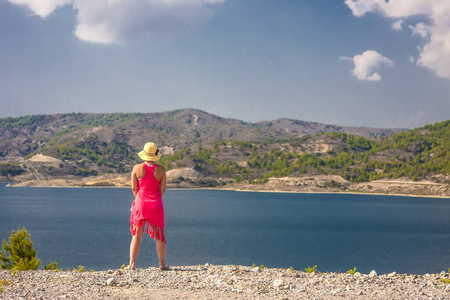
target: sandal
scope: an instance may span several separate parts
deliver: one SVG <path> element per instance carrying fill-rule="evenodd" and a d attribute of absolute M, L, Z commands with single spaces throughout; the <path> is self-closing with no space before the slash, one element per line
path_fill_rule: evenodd
<path fill-rule="evenodd" d="M 135 266 L 133 265 L 128 265 L 123 269 L 126 270 L 135 270 Z"/>
<path fill-rule="evenodd" d="M 169 265 L 165 264 L 164 265 L 160 265 L 159 269 L 160 267 L 160 270 L 169 270 L 170 269 Z"/>

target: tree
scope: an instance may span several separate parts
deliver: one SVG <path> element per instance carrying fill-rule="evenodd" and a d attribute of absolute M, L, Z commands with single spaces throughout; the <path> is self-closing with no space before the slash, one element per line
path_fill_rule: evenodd
<path fill-rule="evenodd" d="M 28 270 L 37 269 L 40 265 L 40 261 L 37 257 L 34 249 L 33 244 L 30 239 L 30 234 L 28 234 L 25 227 L 21 230 L 19 226 L 17 233 L 13 229 L 8 244 L 4 238 L 2 245 L 3 251 L 0 251 L 0 269 L 15 270 L 21 271 Z M 5 256 L 8 254 L 9 252 L 9 256 Z"/>

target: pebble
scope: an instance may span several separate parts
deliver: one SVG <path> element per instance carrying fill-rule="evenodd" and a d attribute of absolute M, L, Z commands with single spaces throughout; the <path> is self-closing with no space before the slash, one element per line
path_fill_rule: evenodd
<path fill-rule="evenodd" d="M 283 280 L 277 279 L 276 279 L 273 284 L 274 287 L 279 287 L 285 284 Z"/>
<path fill-rule="evenodd" d="M 395 277 L 397 274 L 395 271 L 393 272 L 388 274 L 388 277 Z"/>
<path fill-rule="evenodd" d="M 449 278 L 449 273 L 418 275 L 398 274 L 394 272 L 388 274 L 378 275 L 375 270 L 367 274 L 328 273 L 311 275 L 305 272 L 286 269 L 264 268 L 264 270 L 244 266 L 207 264 L 202 266 L 176 266 L 167 271 L 162 271 L 157 268 L 138 268 L 133 271 L 119 271 L 115 270 L 88 272 L 36 270 L 12 273 L 4 270 L 0 270 L 0 279 L 3 283 L 0 299 L 135 299 L 155 299 L 160 298 L 171 299 L 329 299 L 450 299 L 450 284 L 441 282 L 441 278 Z"/>
<path fill-rule="evenodd" d="M 106 280 L 106 284 L 109 286 L 113 286 L 113 285 L 117 284 L 117 280 L 114 278 L 110 278 Z"/>

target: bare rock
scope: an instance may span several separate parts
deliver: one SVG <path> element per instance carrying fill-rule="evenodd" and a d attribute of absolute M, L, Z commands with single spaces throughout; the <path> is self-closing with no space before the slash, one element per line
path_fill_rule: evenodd
<path fill-rule="evenodd" d="M 280 279 L 276 279 L 273 284 L 273 286 L 279 288 L 281 286 L 285 285 L 285 282 L 284 281 Z"/>
<path fill-rule="evenodd" d="M 106 284 L 109 286 L 113 286 L 117 284 L 117 280 L 114 278 L 109 278 L 108 280 L 107 278 Z"/>

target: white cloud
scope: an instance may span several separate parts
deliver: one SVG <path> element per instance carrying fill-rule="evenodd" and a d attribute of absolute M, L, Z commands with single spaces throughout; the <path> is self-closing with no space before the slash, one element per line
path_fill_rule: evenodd
<path fill-rule="evenodd" d="M 118 43 L 131 37 L 148 31 L 153 32 L 169 32 L 192 29 L 210 19 L 213 15 L 211 4 L 222 3 L 226 0 L 7 0 L 14 4 L 26 6 L 34 13 L 42 17 L 46 17 L 59 7 L 65 5 L 72 5 L 77 12 L 78 23 L 75 30 L 75 35 L 80 39 L 89 42 L 107 44 Z"/>
<path fill-rule="evenodd" d="M 379 68 L 383 65 L 392 66 L 394 65 L 393 61 L 383 56 L 377 52 L 373 50 L 368 50 L 359 55 L 355 55 L 353 58 L 345 57 L 341 57 L 340 60 L 352 60 L 354 64 L 354 68 L 352 72 L 355 77 L 360 80 L 379 81 L 382 77 L 377 73 L 373 71 Z"/>
<path fill-rule="evenodd" d="M 402 26 L 403 20 L 399 20 L 395 22 L 392 25 L 392 29 L 397 30 L 402 30 Z"/>
<path fill-rule="evenodd" d="M 427 38 L 429 35 L 430 28 L 422 22 L 421 22 L 413 26 L 407 26 L 412 30 L 413 34 L 414 35 L 418 35 L 422 37 L 423 38 Z"/>
<path fill-rule="evenodd" d="M 383 0 L 345 0 L 345 4 L 351 9 L 353 14 L 358 17 L 364 16 L 367 12 L 378 12 L 385 16 L 393 18 L 401 18 L 416 15 L 430 15 L 433 13 L 433 9 L 439 7 L 436 4 L 449 2 L 446 0 L 393 0 L 389 1 Z"/>
<path fill-rule="evenodd" d="M 338 58 L 341 60 L 352 61 L 353 61 L 353 58 L 351 57 L 342 56 Z"/>
<path fill-rule="evenodd" d="M 390 18 L 406 18 L 419 15 L 428 18 L 427 26 L 424 22 L 419 23 L 414 26 L 408 26 L 412 29 L 413 35 L 419 35 L 423 38 L 421 46 L 419 47 L 420 57 L 417 61 L 417 65 L 431 69 L 439 76 L 443 77 L 450 78 L 450 0 L 394 0 L 389 1 L 381 0 L 345 0 L 345 4 L 349 7 L 354 15 L 358 17 L 362 17 L 369 12 L 374 12 Z"/>
<path fill-rule="evenodd" d="M 28 7 L 30 10 L 41 17 L 45 17 L 49 15 L 51 13 L 57 8 L 71 3 L 73 1 L 71 0 L 7 0 L 10 2 L 14 4 Z"/>

